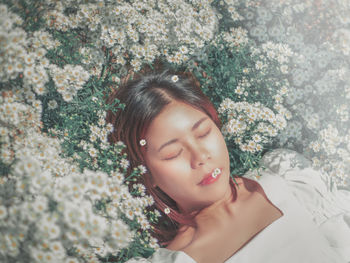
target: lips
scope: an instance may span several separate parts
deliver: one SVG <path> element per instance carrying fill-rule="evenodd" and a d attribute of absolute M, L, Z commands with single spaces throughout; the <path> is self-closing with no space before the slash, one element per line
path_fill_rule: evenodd
<path fill-rule="evenodd" d="M 199 184 L 200 185 L 208 185 L 213 183 L 218 180 L 221 175 L 221 169 L 217 168 L 215 169 L 210 173 L 206 174 L 205 176 Z"/>

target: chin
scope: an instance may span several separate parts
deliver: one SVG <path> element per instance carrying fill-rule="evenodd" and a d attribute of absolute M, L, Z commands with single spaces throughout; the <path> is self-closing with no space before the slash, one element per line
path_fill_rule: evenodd
<path fill-rule="evenodd" d="M 229 178 L 220 178 L 226 180 L 223 180 L 218 184 L 216 189 L 213 189 L 213 193 L 211 195 L 212 198 L 216 200 L 214 202 L 218 201 L 222 199 L 229 193 L 231 193 L 231 187 L 229 182 Z"/>

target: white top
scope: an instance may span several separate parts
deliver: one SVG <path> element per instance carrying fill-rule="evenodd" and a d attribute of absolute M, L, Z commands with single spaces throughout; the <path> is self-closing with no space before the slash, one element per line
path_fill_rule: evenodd
<path fill-rule="evenodd" d="M 350 191 L 331 189 L 327 184 L 326 177 L 310 167 L 309 163 L 298 154 L 293 151 L 278 149 L 263 157 L 262 165 L 266 167 L 265 171 L 260 170 L 260 177 L 253 173 L 247 173 L 244 177 L 256 180 L 262 186 L 268 199 L 285 214 L 273 222 L 256 235 L 224 263 L 266 263 L 304 263 L 341 263 L 350 262 Z M 183 251 L 174 251 L 164 248 L 160 248 L 148 259 L 130 259 L 128 263 L 138 262 L 161 263 L 195 263 L 197 262 Z"/>

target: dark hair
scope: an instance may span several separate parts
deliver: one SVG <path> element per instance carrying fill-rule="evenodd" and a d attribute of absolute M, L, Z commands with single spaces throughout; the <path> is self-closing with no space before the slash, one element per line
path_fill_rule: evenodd
<path fill-rule="evenodd" d="M 107 99 L 107 103 L 112 104 L 116 98 L 125 105 L 124 110 L 118 110 L 115 114 L 111 111 L 107 111 L 107 122 L 113 124 L 114 130 L 109 136 L 109 140 L 112 144 L 118 141 L 123 141 L 126 145 L 126 152 L 130 158 L 131 168 L 144 163 L 145 147 L 139 146 L 139 141 L 145 137 L 148 128 L 153 120 L 164 108 L 168 104 L 173 100 L 185 103 L 207 114 L 220 129 L 221 123 L 214 106 L 210 101 L 203 93 L 199 87 L 199 83 L 191 73 L 173 73 L 168 70 L 160 72 L 153 72 L 146 74 L 141 74 L 134 76 L 133 80 L 128 81 L 128 77 L 121 83 L 120 87 L 114 90 Z M 150 171 L 141 177 L 139 182 L 145 184 L 148 194 L 152 195 L 155 201 L 156 207 L 162 212 L 166 206 L 170 208 L 171 213 L 161 218 L 168 218 L 172 221 L 172 225 L 162 228 L 160 223 L 153 227 L 155 235 L 162 244 L 167 244 L 176 234 L 179 224 L 193 225 L 193 216 L 182 214 L 179 211 L 174 200 L 172 199 L 158 187 L 152 187 Z"/>

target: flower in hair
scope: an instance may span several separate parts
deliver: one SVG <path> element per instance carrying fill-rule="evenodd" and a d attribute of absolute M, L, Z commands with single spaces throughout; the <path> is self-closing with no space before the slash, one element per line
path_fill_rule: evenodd
<path fill-rule="evenodd" d="M 168 208 L 167 206 L 164 210 L 165 215 L 166 214 L 169 214 L 170 212 L 169 206 Z"/>
<path fill-rule="evenodd" d="M 177 82 L 179 79 L 180 78 L 176 75 L 173 75 L 171 79 L 172 79 L 173 82 Z"/>
<path fill-rule="evenodd" d="M 141 146 L 145 146 L 146 144 L 146 140 L 145 139 L 141 139 L 140 142 L 139 142 Z"/>

